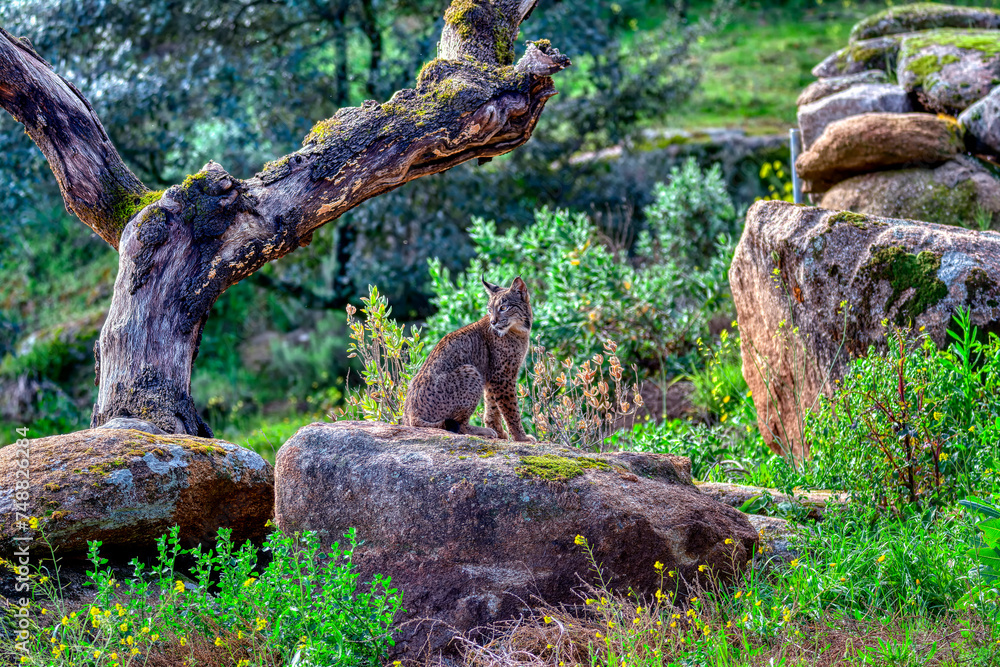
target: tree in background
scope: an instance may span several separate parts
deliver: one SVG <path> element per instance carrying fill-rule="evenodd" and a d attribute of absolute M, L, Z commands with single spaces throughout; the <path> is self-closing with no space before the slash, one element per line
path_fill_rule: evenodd
<path fill-rule="evenodd" d="M 211 434 L 190 397 L 191 370 L 210 308 L 224 291 L 271 261 L 310 243 L 314 231 L 364 201 L 398 187 L 413 179 L 445 170 L 473 158 L 489 160 L 527 142 L 547 100 L 556 93 L 550 76 L 569 65 L 569 60 L 543 40 L 529 44 L 523 56 L 514 65 L 514 41 L 521 24 L 535 6 L 534 0 L 456 0 L 446 13 L 436 58 L 422 69 L 415 89 L 400 90 L 382 105 L 372 100 L 357 108 L 345 108 L 313 127 L 299 150 L 268 164 L 252 178 L 238 179 L 214 162 L 165 191 L 152 191 L 126 165 L 86 96 L 52 69 L 26 41 L 0 31 L 0 105 L 19 121 L 44 154 L 58 181 L 67 208 L 119 253 L 119 271 L 109 314 L 95 351 L 99 389 L 91 420 L 94 427 L 116 417 L 138 417 L 172 433 Z M 262 93 L 257 105 L 263 114 L 272 101 Z"/>

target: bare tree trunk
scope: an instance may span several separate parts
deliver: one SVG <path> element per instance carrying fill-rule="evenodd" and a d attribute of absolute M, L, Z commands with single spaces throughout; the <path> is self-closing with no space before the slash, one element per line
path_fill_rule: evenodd
<path fill-rule="evenodd" d="M 368 95 L 372 97 L 376 97 L 378 71 L 380 67 L 383 48 L 382 34 L 379 28 L 373 0 L 361 0 L 361 28 L 369 42 L 370 50 L 368 73 L 366 88 Z"/>
<path fill-rule="evenodd" d="M 424 175 L 440 172 L 473 158 L 487 159 L 507 152 L 528 141 L 547 99 L 556 94 L 550 76 L 569 65 L 569 59 L 543 41 L 529 44 L 523 57 L 513 65 L 513 38 L 537 0 L 458 0 L 448 9 L 437 57 L 422 69 L 415 89 L 400 90 L 387 102 L 340 109 L 332 118 L 317 123 L 298 151 L 268 164 L 253 179 L 237 180 L 215 162 L 162 193 L 151 193 L 125 166 L 86 99 L 21 41 L 0 29 L 0 105 L 20 121 L 45 154 L 59 182 L 68 208 L 120 252 L 119 271 L 108 317 L 95 350 L 99 391 L 91 423 L 96 427 L 117 416 L 147 420 L 167 432 L 210 435 L 210 428 L 200 419 L 189 391 L 191 372 L 208 312 L 220 294 L 267 263 L 309 243 L 314 230 L 364 201 Z"/>
<path fill-rule="evenodd" d="M 332 42 L 333 40 L 333 53 L 335 60 L 335 79 L 334 102 L 337 106 L 343 106 L 349 102 L 350 86 L 348 67 L 349 52 L 348 47 L 348 31 L 346 26 L 347 8 L 347 0 L 338 0 L 331 3 L 329 19 L 333 26 Z"/>

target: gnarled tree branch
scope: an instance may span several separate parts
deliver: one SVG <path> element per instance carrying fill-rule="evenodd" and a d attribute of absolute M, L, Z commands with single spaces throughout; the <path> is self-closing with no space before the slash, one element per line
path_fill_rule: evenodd
<path fill-rule="evenodd" d="M 364 201 L 424 175 L 440 172 L 473 158 L 490 158 L 508 152 L 529 139 L 547 99 L 556 93 L 550 75 L 568 65 L 568 59 L 544 44 L 530 44 L 517 66 L 489 67 L 464 55 L 460 61 L 436 59 L 423 68 L 417 88 L 400 91 L 384 104 L 368 103 L 359 108 L 341 109 L 333 118 L 318 123 L 297 152 L 270 164 L 246 185 L 259 197 L 258 212 L 266 218 L 280 218 L 295 228 L 299 239 Z"/>
<path fill-rule="evenodd" d="M 42 151 L 58 181 L 66 206 L 108 243 L 117 249 L 120 236 L 126 223 L 143 205 L 143 198 L 149 191 L 125 165 L 89 103 L 76 87 L 61 77 L 37 54 L 26 40 L 15 38 L 0 27 L 0 105 L 25 126 L 26 131 Z"/>

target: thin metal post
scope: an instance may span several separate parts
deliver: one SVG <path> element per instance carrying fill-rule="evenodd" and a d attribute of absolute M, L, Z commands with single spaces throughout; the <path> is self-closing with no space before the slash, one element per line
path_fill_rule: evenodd
<path fill-rule="evenodd" d="M 789 130 L 790 140 L 790 151 L 791 163 L 790 168 L 792 176 L 793 192 L 793 199 L 794 203 L 799 204 L 803 203 L 802 182 L 796 170 L 796 162 L 802 148 L 801 137 L 801 131 L 797 128 L 793 128 Z"/>

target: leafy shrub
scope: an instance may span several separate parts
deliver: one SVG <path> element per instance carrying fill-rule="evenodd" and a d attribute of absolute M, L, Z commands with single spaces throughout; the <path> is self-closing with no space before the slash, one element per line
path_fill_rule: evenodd
<path fill-rule="evenodd" d="M 540 344 L 558 357 L 571 358 L 578 364 L 600 352 L 606 339 L 620 343 L 619 354 L 626 364 L 637 364 L 642 374 L 675 372 L 685 367 L 684 358 L 693 353 L 697 339 L 708 332 L 708 324 L 713 315 L 728 308 L 728 285 L 725 260 L 718 256 L 708 258 L 703 269 L 675 261 L 667 252 L 685 232 L 680 223 L 693 208 L 688 205 L 694 197 L 669 199 L 673 186 L 667 188 L 648 238 L 638 249 L 635 263 L 607 246 L 595 224 L 583 214 L 543 209 L 535 212 L 535 222 L 524 229 L 499 233 L 494 223 L 476 218 L 469 230 L 477 255 L 465 271 L 456 275 L 454 284 L 450 273 L 437 259 L 430 262 L 433 300 L 439 311 L 428 320 L 429 339 L 434 340 L 481 317 L 487 303 L 479 282 L 482 273 L 495 282 L 504 282 L 519 274 L 529 285 L 534 315 L 533 333 Z M 675 189 L 694 187 L 685 181 Z"/>
<path fill-rule="evenodd" d="M 718 344 L 712 346 L 700 338 L 697 342 L 703 366 L 688 376 L 693 386 L 691 398 L 692 405 L 706 420 L 743 427 L 749 432 L 756 426 L 756 410 L 744 376 L 742 367 L 740 338 L 731 336 L 730 331 L 724 329 L 719 334 Z"/>
<path fill-rule="evenodd" d="M 348 304 L 347 313 L 351 341 L 348 357 L 359 359 L 363 367 L 361 373 L 365 385 L 359 390 L 348 392 L 347 404 L 359 411 L 364 418 L 397 424 L 402 416 L 409 381 L 422 364 L 424 343 L 420 338 L 420 330 L 411 325 L 410 336 L 405 335 L 404 328 L 388 317 L 391 313 L 386 297 L 380 294 L 377 287 L 369 286 L 369 297 L 361 298 L 364 305 L 361 310 L 365 318 L 363 322 L 355 319 L 356 308 Z"/>
<path fill-rule="evenodd" d="M 360 666 L 381 664 L 392 640 L 389 628 L 402 600 L 387 578 L 378 574 L 367 589 L 360 586 L 350 558 L 358 543 L 353 529 L 346 534 L 346 544 L 335 543 L 328 549 L 321 548 L 315 532 L 292 537 L 273 532 L 262 546 L 270 560 L 258 563 L 257 550 L 249 542 L 237 549 L 226 530 L 220 530 L 216 549 L 181 549 L 177 527 L 157 541 L 157 555 L 150 569 L 136 559 L 131 562 L 132 575 L 120 580 L 99 554 L 100 543 L 91 541 L 89 557 L 94 569 L 87 574 L 94 593 L 93 603 L 74 609 L 62 597 L 58 570 L 37 572 L 32 578 L 42 614 L 34 614 L 27 635 L 27 655 L 0 646 L 0 657 L 23 657 L 20 665 L 102 665 L 125 667 L 148 664 L 216 664 L 281 666 L 291 664 Z M 193 560 L 190 579 L 180 573 L 177 564 L 180 557 Z"/>
<path fill-rule="evenodd" d="M 672 168 L 668 184 L 658 183 L 653 188 L 653 202 L 643 210 L 647 228 L 639 234 L 635 250 L 637 258 L 644 263 L 663 263 L 669 259 L 689 268 L 700 268 L 709 266 L 719 253 L 720 237 L 723 245 L 740 230 L 741 220 L 729 195 L 718 164 L 703 172 L 694 159 L 688 159 L 681 166 Z"/>
<path fill-rule="evenodd" d="M 822 398 L 817 413 L 806 420 L 807 438 L 812 445 L 812 467 L 818 483 L 851 490 L 858 497 L 880 505 L 896 507 L 915 502 L 951 503 L 961 496 L 992 485 L 990 472 L 1000 467 L 1000 422 L 1000 339 L 991 334 L 986 342 L 981 340 L 966 311 L 959 313 L 949 334 L 953 340 L 948 348 L 940 351 L 926 335 L 897 329 L 887 331 L 888 353 L 870 350 L 868 356 L 853 360 L 831 399 Z"/>
<path fill-rule="evenodd" d="M 666 453 L 688 457 L 691 461 L 693 478 L 706 481 L 725 481 L 764 487 L 786 487 L 792 470 L 783 458 L 770 452 L 756 431 L 731 424 L 705 424 L 676 419 L 658 423 L 653 421 L 639 422 L 630 430 L 612 434 L 607 440 L 607 446 L 613 449 Z M 800 481 L 796 478 L 792 485 Z"/>
<path fill-rule="evenodd" d="M 974 588 L 959 601 L 960 607 L 992 606 L 994 621 L 998 612 L 997 603 L 1000 598 L 998 587 L 1000 580 L 1000 508 L 975 496 L 971 496 L 958 502 L 967 509 L 983 517 L 976 524 L 976 529 L 981 535 L 979 542 L 967 553 L 978 561 L 978 572 L 979 578 Z"/>

